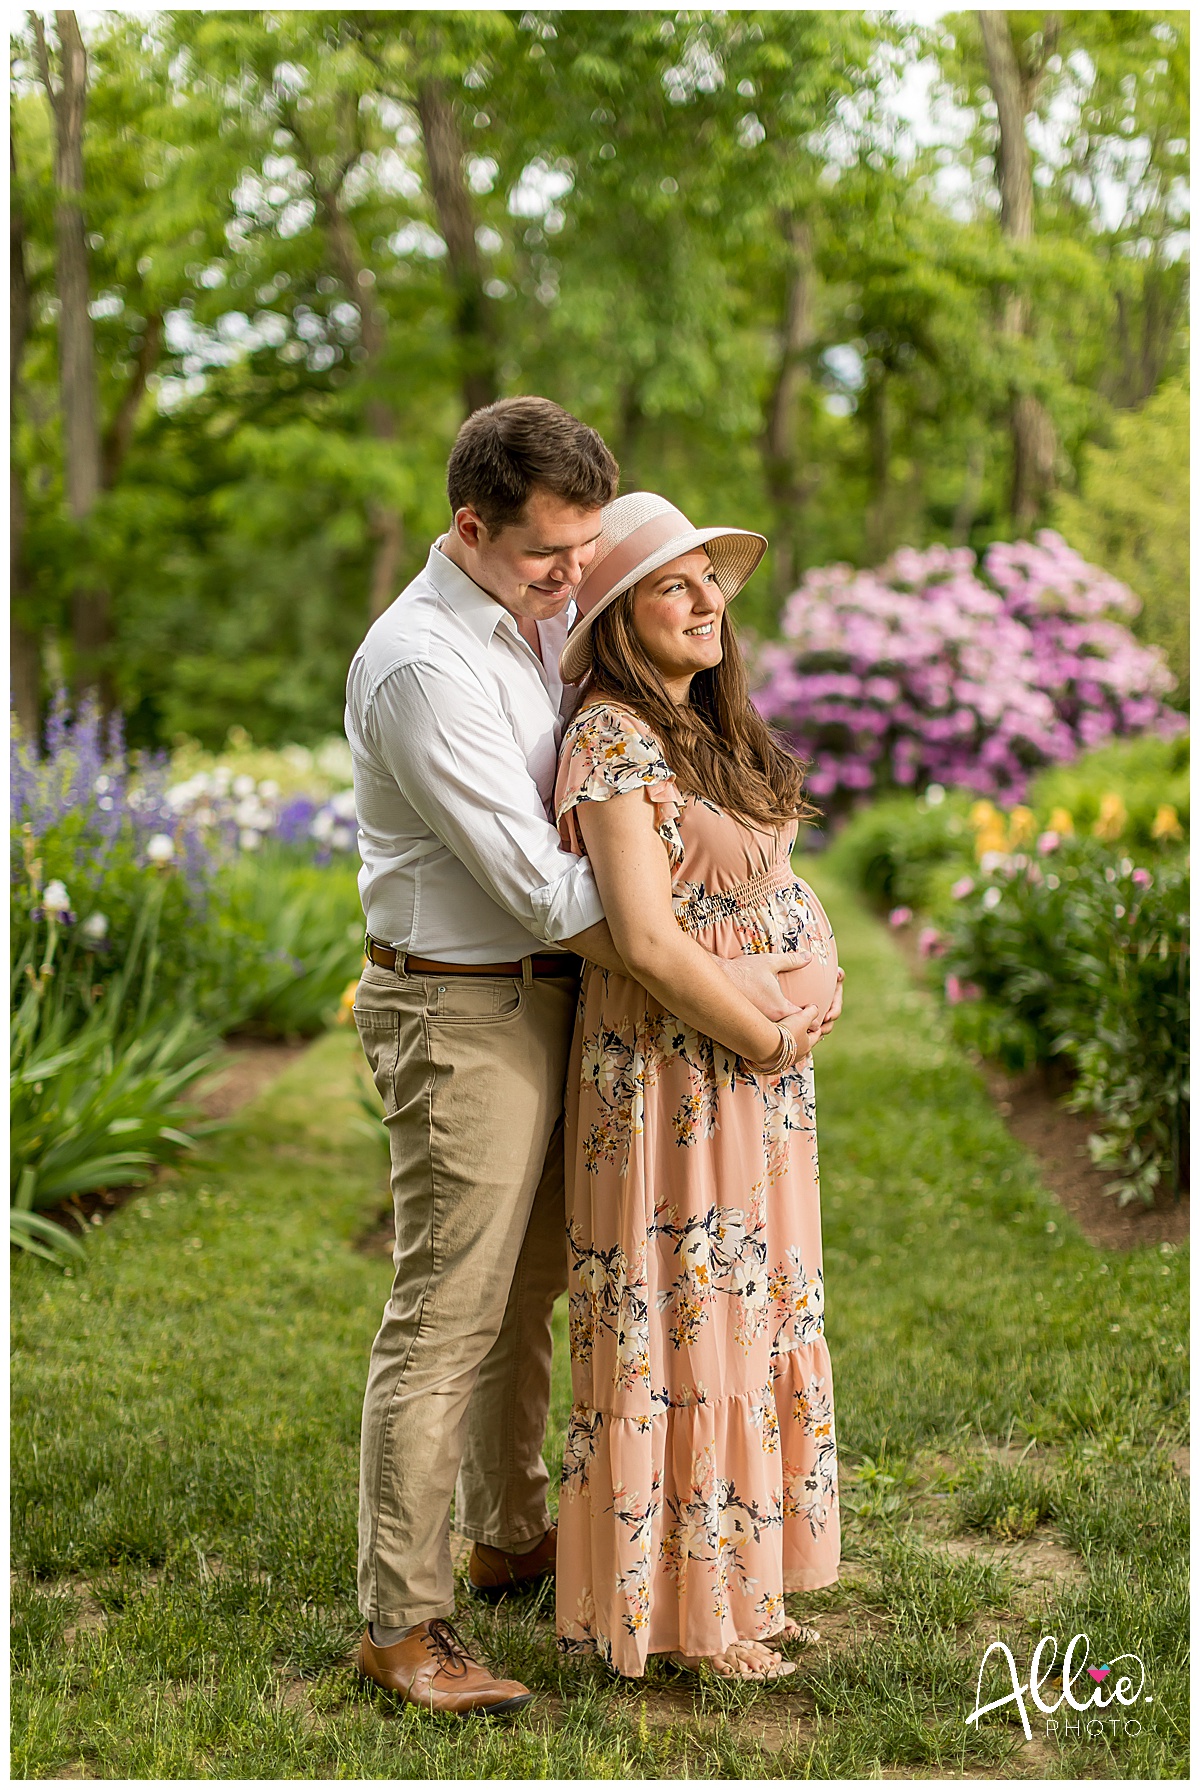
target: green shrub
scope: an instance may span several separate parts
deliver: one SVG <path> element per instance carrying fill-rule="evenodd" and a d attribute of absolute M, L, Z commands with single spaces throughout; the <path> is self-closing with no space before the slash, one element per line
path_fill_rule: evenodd
<path fill-rule="evenodd" d="M 1105 796 L 1119 795 L 1125 811 L 1125 821 L 1114 839 L 1141 852 L 1171 850 L 1179 841 L 1174 831 L 1155 837 L 1155 820 L 1166 806 L 1174 811 L 1181 835 L 1188 832 L 1190 813 L 1190 741 L 1186 734 L 1167 740 L 1149 736 L 1103 746 L 1071 763 L 1044 771 L 1030 785 L 1029 804 L 1044 820 L 1060 806 L 1071 813 L 1077 831 L 1090 831 L 1098 822 Z"/>
<path fill-rule="evenodd" d="M 874 900 L 886 906 L 905 905 L 927 909 L 935 904 L 934 888 L 946 879 L 937 875 L 951 865 L 961 870 L 973 860 L 973 831 L 968 817 L 972 798 L 958 791 L 930 801 L 928 792 L 924 796 L 898 795 L 883 798 L 858 811 L 845 825 L 829 849 L 828 858 L 835 871 Z"/>
<path fill-rule="evenodd" d="M 92 990 L 59 971 L 72 946 L 53 917 L 39 955 L 38 927 L 26 925 L 15 960 L 10 1037 L 10 1106 L 11 1242 L 59 1263 L 81 1253 L 75 1239 L 39 1214 L 74 1195 L 113 1185 L 142 1185 L 157 1166 L 191 1145 L 197 1114 L 183 1096 L 213 1062 L 215 1035 L 188 1010 L 161 1003 L 156 992 L 157 931 L 164 893 L 160 884 L 145 895 L 121 969 L 102 987 Z"/>
<path fill-rule="evenodd" d="M 1145 738 L 1112 744 L 1040 775 L 1031 786 L 1029 804 L 1007 812 L 955 792 L 885 798 L 854 815 L 829 849 L 837 871 L 885 908 L 913 908 L 921 917 L 920 944 L 953 1011 L 959 1041 L 1015 1071 L 1057 1059 L 1074 1077 L 1070 1106 L 1096 1117 L 1092 1154 L 1114 1177 L 1108 1187 L 1122 1202 L 1138 1197 L 1151 1204 L 1158 1186 L 1179 1191 L 1187 1184 L 1187 869 L 1183 850 L 1188 819 L 1188 741 Z"/>
<path fill-rule="evenodd" d="M 318 867 L 280 849 L 268 848 L 237 860 L 224 872 L 222 903 L 227 927 L 257 940 L 258 952 L 254 964 L 232 996 L 225 1029 L 237 1029 L 267 1036 L 314 1035 L 334 1019 L 340 997 L 362 964 L 363 924 L 354 866 L 341 861 Z"/>
<path fill-rule="evenodd" d="M 1016 1068 L 1059 1057 L 1078 1075 L 1068 1104 L 1097 1118 L 1091 1149 L 1096 1162 L 1116 1173 L 1108 1188 L 1123 1203 L 1138 1197 L 1151 1204 L 1160 1185 L 1180 1193 L 1185 1183 L 1188 1103 L 1188 872 L 1183 862 L 1138 866 L 1094 840 L 1074 838 L 1039 858 L 1014 853 L 962 901 L 940 945 L 940 966 L 959 1038 Z"/>

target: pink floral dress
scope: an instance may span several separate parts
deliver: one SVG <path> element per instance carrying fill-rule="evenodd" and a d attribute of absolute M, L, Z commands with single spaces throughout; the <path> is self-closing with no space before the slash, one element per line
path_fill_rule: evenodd
<path fill-rule="evenodd" d="M 766 1638 L 784 1624 L 783 1593 L 831 1585 L 838 1579 L 840 1532 L 831 1371 L 825 1335 L 813 1070 L 810 1063 L 775 1079 L 753 1074 L 738 1056 L 673 1016 L 633 980 L 587 965 L 581 988 L 567 1087 L 567 1198 L 572 1408 L 565 1447 L 558 1536 L 557 1633 L 564 1652 L 597 1652 L 621 1674 L 642 1675 L 648 1652 L 716 1653 L 738 1638 Z M 702 799 L 681 795 L 656 739 L 628 711 L 592 703 L 579 711 L 564 738 L 555 798 L 560 832 L 569 849 L 582 853 L 577 806 L 641 788 L 655 809 L 657 831 L 670 858 L 677 923 L 716 955 L 809 948 L 832 989 L 837 962 L 831 927 L 815 894 L 789 867 L 796 823 L 775 834 L 751 827 Z"/>

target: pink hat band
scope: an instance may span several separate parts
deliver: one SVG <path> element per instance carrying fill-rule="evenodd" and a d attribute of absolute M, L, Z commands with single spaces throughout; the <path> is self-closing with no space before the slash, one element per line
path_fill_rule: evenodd
<path fill-rule="evenodd" d="M 672 541 L 691 531 L 691 525 L 682 513 L 671 509 L 653 517 L 633 530 L 590 569 L 574 595 L 578 617 L 585 617 L 602 597 L 621 588 L 626 578 L 648 557 Z"/>

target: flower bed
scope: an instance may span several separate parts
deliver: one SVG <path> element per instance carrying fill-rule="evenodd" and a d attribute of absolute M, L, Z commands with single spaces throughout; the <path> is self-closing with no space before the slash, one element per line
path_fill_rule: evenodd
<path fill-rule="evenodd" d="M 354 843 L 352 794 L 339 787 L 345 764 L 328 751 L 323 766 L 300 748 L 291 749 L 292 786 L 236 765 L 186 766 L 183 778 L 162 758 L 126 764 L 118 729 L 104 729 L 94 709 L 84 707 L 72 723 L 61 699 L 55 706 L 41 757 L 15 736 L 12 751 L 12 1184 L 14 1241 L 61 1258 L 70 1240 L 38 1213 L 73 1193 L 144 1180 L 156 1164 L 186 1148 L 198 1125 L 187 1092 L 210 1065 L 217 1037 L 236 1029 L 277 1036 L 313 1034 L 334 1018 L 343 989 L 360 964 L 362 932 L 353 861 L 342 834 Z"/>
<path fill-rule="evenodd" d="M 918 950 L 953 1013 L 956 1036 L 1013 1069 L 1057 1060 L 1072 1071 L 1071 1108 L 1096 1116 L 1093 1159 L 1115 1173 L 1109 1187 L 1122 1204 L 1136 1197 L 1152 1204 L 1159 1187 L 1179 1193 L 1187 1185 L 1189 877 L 1185 852 L 1186 741 L 1112 747 L 1080 762 L 1075 774 L 1080 811 L 1093 816 L 1085 831 L 1062 803 L 1061 773 L 1049 773 L 1030 788 L 1030 803 L 1009 809 L 933 788 L 920 798 L 893 797 L 853 817 L 832 849 L 840 868 L 887 909 L 893 926 L 916 929 Z M 1179 804 L 1153 798 L 1174 792 Z"/>
<path fill-rule="evenodd" d="M 784 607 L 781 644 L 760 645 L 756 655 L 756 705 L 812 766 L 807 787 L 831 814 L 843 813 L 869 792 L 939 783 L 1011 803 L 1023 800 L 1030 776 L 1044 765 L 1065 762 L 1114 738 L 1151 731 L 1168 736 L 1186 730 L 1186 720 L 1161 703 L 1174 681 L 1159 651 L 1136 643 L 1125 622 L 1138 612 L 1138 600 L 1129 589 L 1082 559 L 1047 529 L 1032 543 L 995 543 L 978 568 L 970 548 L 903 549 L 876 571 L 858 571 L 844 564 L 812 570 Z"/>

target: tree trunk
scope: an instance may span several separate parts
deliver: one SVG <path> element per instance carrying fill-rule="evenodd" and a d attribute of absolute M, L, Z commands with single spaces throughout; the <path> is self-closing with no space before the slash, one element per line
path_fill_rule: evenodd
<path fill-rule="evenodd" d="M 637 469 L 638 448 L 645 420 L 641 404 L 640 377 L 635 375 L 626 379 L 621 386 L 613 451 L 621 470 L 622 482 L 628 489 L 641 489 Z"/>
<path fill-rule="evenodd" d="M 978 12 L 990 87 L 996 102 L 999 130 L 995 170 L 1001 203 L 1001 228 L 1013 243 L 1031 242 L 1034 232 L 1032 161 L 1024 124 L 1057 36 L 1058 22 L 1054 14 L 1045 15 L 1039 66 L 1026 72 L 1020 65 L 1007 13 L 999 11 Z M 1013 387 L 1009 399 L 1009 424 L 1012 443 L 1011 513 L 1016 533 L 1027 535 L 1054 484 L 1057 446 L 1053 423 L 1037 396 Z M 1004 304 L 1003 333 L 1013 340 L 1033 335 L 1032 308 L 1027 294 L 1013 292 Z"/>
<path fill-rule="evenodd" d="M 387 314 L 374 296 L 372 281 L 363 278 L 365 268 L 357 238 L 335 191 L 318 186 L 313 171 L 334 270 L 360 313 L 361 342 L 366 355 L 361 370 L 370 390 L 364 410 L 370 435 L 381 441 L 394 441 L 397 432 L 394 414 L 386 399 L 370 386 L 381 377 L 387 342 Z M 394 601 L 404 545 L 404 522 L 401 513 L 381 501 L 371 501 L 367 507 L 368 518 L 376 544 L 371 568 L 368 604 L 370 621 L 374 621 Z"/>
<path fill-rule="evenodd" d="M 475 235 L 475 216 L 463 169 L 464 149 L 453 105 L 439 80 L 427 79 L 416 93 L 416 109 L 420 120 L 432 195 L 447 253 L 454 298 L 454 326 L 459 347 L 463 402 L 466 415 L 495 401 L 499 394 L 494 307 L 483 290 L 483 270 Z"/>
<path fill-rule="evenodd" d="M 1108 373 L 1100 388 L 1116 408 L 1138 408 L 1156 391 L 1172 349 L 1178 323 L 1187 301 L 1186 267 L 1164 264 L 1155 257 L 1145 266 L 1141 283 L 1140 304 L 1136 305 L 1128 293 L 1118 289 L 1114 295 L 1116 310 L 1117 366 Z"/>
<path fill-rule="evenodd" d="M 36 745 L 40 739 L 41 685 L 40 643 L 35 629 L 29 627 L 26 603 L 27 577 L 24 555 L 24 491 L 15 457 L 10 455 L 10 677 L 12 701 L 19 725 L 28 739 Z M 21 367 L 29 323 L 29 301 L 25 262 L 24 219 L 17 187 L 14 143 L 10 140 L 11 203 L 10 208 L 10 421 L 14 419 Z"/>
<path fill-rule="evenodd" d="M 865 522 L 866 548 L 871 564 L 881 563 L 890 551 L 891 465 L 891 433 L 888 409 L 887 374 L 881 371 L 877 376 L 868 380 L 863 399 L 868 439 L 868 497 Z"/>
<path fill-rule="evenodd" d="M 137 416 L 149 375 L 157 364 L 163 339 L 163 320 L 160 314 L 152 314 L 147 321 L 130 380 L 112 420 L 104 434 L 101 453 L 101 482 L 106 491 L 113 487 L 130 445 Z"/>
<path fill-rule="evenodd" d="M 815 277 L 811 226 L 790 213 L 780 219 L 789 254 L 778 364 L 767 407 L 761 449 L 767 488 L 774 515 L 773 564 L 776 594 L 783 597 L 795 587 L 800 573 L 802 514 L 811 487 L 800 471 L 798 434 L 800 397 L 810 378 L 803 356 L 813 343 L 813 291 Z"/>
<path fill-rule="evenodd" d="M 33 14 L 41 76 L 51 105 L 55 128 L 55 180 L 56 284 L 60 307 L 58 339 L 65 484 L 69 509 L 76 523 L 85 523 L 103 486 L 93 329 L 89 309 L 89 270 L 84 209 L 83 133 L 87 84 L 87 57 L 74 12 L 55 13 L 60 49 L 60 79 L 56 86 L 40 16 Z M 99 587 L 75 586 L 71 606 L 76 688 L 97 688 L 106 709 L 114 705 L 110 669 L 105 662 L 111 638 L 111 606 L 108 592 Z"/>
<path fill-rule="evenodd" d="M 984 452 L 981 445 L 975 443 L 969 451 L 963 488 L 953 519 L 951 531 L 951 546 L 965 546 L 969 540 L 970 530 L 977 514 L 982 490 L 984 466 Z"/>

